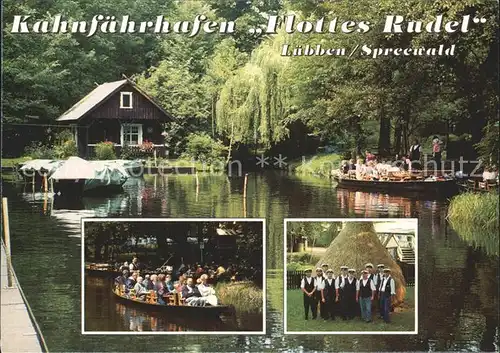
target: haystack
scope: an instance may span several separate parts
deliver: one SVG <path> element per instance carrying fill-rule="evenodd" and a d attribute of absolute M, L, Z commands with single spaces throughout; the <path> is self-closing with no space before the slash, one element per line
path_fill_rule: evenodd
<path fill-rule="evenodd" d="M 339 272 L 340 266 L 344 265 L 357 270 L 356 277 L 359 278 L 366 263 L 372 263 L 375 268 L 379 264 L 384 264 L 386 268 L 390 268 L 392 272 L 391 274 L 396 283 L 396 296 L 394 304 L 396 306 L 400 305 L 403 301 L 406 291 L 406 284 L 400 267 L 394 260 L 380 241 L 376 233 L 372 222 L 347 222 L 338 235 L 332 242 L 318 263 L 317 267 L 324 263 L 328 264 L 334 271 L 337 276 Z"/>

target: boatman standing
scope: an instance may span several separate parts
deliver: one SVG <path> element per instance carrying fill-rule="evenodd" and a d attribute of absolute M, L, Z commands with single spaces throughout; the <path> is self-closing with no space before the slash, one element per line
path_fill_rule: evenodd
<path fill-rule="evenodd" d="M 376 288 L 373 282 L 369 277 L 369 271 L 363 269 L 361 280 L 357 282 L 356 301 L 359 303 L 361 312 L 361 318 L 366 322 L 371 322 L 372 318 L 371 313 L 372 302 L 375 298 Z"/>
<path fill-rule="evenodd" d="M 320 315 L 323 319 L 324 317 L 325 309 L 324 307 L 324 303 L 322 302 L 321 291 L 323 289 L 324 281 L 323 272 L 321 268 L 317 268 L 316 270 L 316 274 L 315 281 L 316 289 L 315 293 L 316 305 L 318 305 L 319 303 Z"/>
<path fill-rule="evenodd" d="M 340 268 L 341 272 L 335 281 L 336 299 L 337 308 L 343 319 L 343 321 L 347 319 L 345 315 L 345 313 L 343 309 L 343 291 L 348 272 L 348 267 L 346 266 L 341 266 Z"/>
<path fill-rule="evenodd" d="M 314 278 L 311 277 L 312 269 L 306 269 L 305 273 L 306 277 L 302 279 L 300 287 L 303 292 L 303 297 L 305 316 L 305 320 L 308 320 L 309 310 L 310 309 L 312 313 L 312 318 L 316 320 L 317 314 L 317 304 L 315 298 L 315 294 L 314 294 L 316 287 Z"/>
<path fill-rule="evenodd" d="M 335 303 L 336 292 L 335 285 L 335 281 L 332 268 L 326 271 L 327 278 L 323 281 L 323 287 L 321 291 L 322 302 L 323 304 L 323 308 L 321 312 L 323 319 L 328 320 L 328 319 L 335 320 Z"/>
<path fill-rule="evenodd" d="M 391 270 L 388 268 L 384 268 L 384 278 L 379 288 L 380 303 L 383 315 L 382 315 L 385 322 L 388 323 L 390 322 L 390 313 L 392 301 L 395 297 L 396 293 L 396 287 L 395 282 L 391 275 Z"/>

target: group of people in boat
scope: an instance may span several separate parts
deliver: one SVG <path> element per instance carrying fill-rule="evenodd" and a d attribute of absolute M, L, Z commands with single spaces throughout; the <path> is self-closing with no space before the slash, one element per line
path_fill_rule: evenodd
<path fill-rule="evenodd" d="M 188 305 L 195 306 L 218 305 L 218 300 L 214 288 L 208 282 L 208 275 L 204 274 L 195 280 L 193 277 L 188 277 L 180 276 L 175 282 L 170 274 L 145 274 L 143 278 L 139 270 L 131 273 L 127 270 L 123 270 L 123 273 L 115 279 L 115 285 L 124 287 L 124 296 L 131 298 L 132 297 L 137 300 L 145 301 L 146 297 L 152 291 L 157 299 L 157 304 L 167 305 L 169 297 L 177 295 Z"/>
<path fill-rule="evenodd" d="M 364 157 L 358 157 L 358 159 L 343 160 L 340 165 L 340 173 L 347 177 L 359 180 L 383 180 L 391 177 L 398 176 L 402 179 L 410 171 L 420 171 L 422 168 L 421 157 L 422 159 L 422 147 L 418 140 L 419 139 L 415 139 L 409 150 L 408 154 L 404 156 L 397 155 L 392 159 L 383 159 L 367 150 Z M 442 170 L 441 155 L 442 143 L 438 136 L 434 136 L 432 141 L 433 157 L 435 164 L 435 170 Z"/>
<path fill-rule="evenodd" d="M 149 294 L 153 293 L 156 299 L 158 304 L 167 305 L 171 297 L 178 296 L 183 303 L 193 306 L 205 306 L 209 305 L 214 306 L 218 305 L 218 299 L 213 285 L 219 281 L 224 281 L 227 279 L 235 281 L 239 275 L 240 270 L 234 265 L 225 266 L 213 264 L 203 264 L 188 265 L 182 264 L 175 272 L 172 266 L 159 267 L 160 273 L 152 273 L 146 270 L 137 257 L 134 257 L 130 263 L 126 262 L 119 266 L 119 270 L 121 275 L 115 278 L 115 285 L 124 289 L 123 293 L 126 297 L 144 301 Z"/>
<path fill-rule="evenodd" d="M 186 278 L 189 277 L 198 278 L 204 274 L 208 275 L 209 284 L 221 281 L 238 281 L 246 279 L 252 280 L 261 277 L 259 270 L 251 266 L 239 266 L 235 264 L 229 264 L 225 266 L 214 262 L 201 264 L 203 263 L 186 264 L 182 261 L 178 268 L 174 270 L 173 266 L 162 266 L 155 271 L 159 273 L 163 272 L 177 278 L 181 275 Z M 131 262 L 125 262 L 122 264 L 115 264 L 115 269 L 121 273 L 125 270 L 127 270 L 131 273 L 135 271 L 145 271 L 153 266 L 144 264 L 136 257 L 134 257 Z"/>
<path fill-rule="evenodd" d="M 396 293 L 396 282 L 392 277 L 390 268 L 385 268 L 384 264 L 379 264 L 375 271 L 373 264 L 367 262 L 360 278 L 356 278 L 356 270 L 347 266 L 341 266 L 339 275 L 335 276 L 333 270 L 326 263 L 316 270 L 316 274 L 312 277 L 312 269 L 307 269 L 301 281 L 300 287 L 303 293 L 304 311 L 305 320 L 309 320 L 309 311 L 312 315 L 312 319 L 316 319 L 319 307 L 320 317 L 325 320 L 335 320 L 336 317 L 340 317 L 344 320 L 351 320 L 359 316 L 364 322 L 372 322 L 372 313 L 377 309 L 381 319 L 388 323 L 390 322 L 391 303 Z"/>

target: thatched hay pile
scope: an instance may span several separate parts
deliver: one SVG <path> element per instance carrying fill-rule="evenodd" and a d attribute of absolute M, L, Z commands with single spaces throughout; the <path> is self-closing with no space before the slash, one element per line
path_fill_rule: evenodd
<path fill-rule="evenodd" d="M 344 265 L 357 270 L 356 277 L 359 278 L 366 263 L 372 263 L 375 267 L 379 264 L 384 264 L 386 268 L 390 268 L 392 272 L 391 274 L 396 283 L 396 301 L 393 303 L 396 307 L 402 303 L 406 292 L 406 284 L 401 269 L 393 259 L 378 238 L 372 222 L 347 222 L 337 237 L 334 239 L 317 265 L 318 268 L 324 263 L 328 264 L 334 271 L 337 276 L 339 272 L 340 266 Z"/>

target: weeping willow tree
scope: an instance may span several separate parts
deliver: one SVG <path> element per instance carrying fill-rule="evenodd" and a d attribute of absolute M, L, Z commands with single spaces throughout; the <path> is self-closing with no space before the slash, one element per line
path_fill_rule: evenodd
<path fill-rule="evenodd" d="M 285 122 L 285 118 L 288 112 L 287 103 L 288 88 L 283 82 L 282 78 L 288 64 L 288 60 L 280 55 L 280 48 L 284 40 L 284 35 L 279 35 L 264 43 L 255 51 L 247 64 L 235 72 L 233 76 L 227 80 L 220 93 L 216 106 L 216 124 L 217 132 L 229 139 L 229 158 L 234 144 L 241 143 L 249 143 L 260 144 L 268 147 L 286 137 L 288 133 Z"/>

